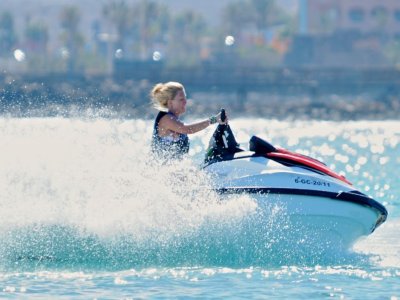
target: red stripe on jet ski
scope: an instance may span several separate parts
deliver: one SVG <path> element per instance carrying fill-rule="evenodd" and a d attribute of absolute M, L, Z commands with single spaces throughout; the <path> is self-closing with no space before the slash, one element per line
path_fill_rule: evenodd
<path fill-rule="evenodd" d="M 338 179 L 348 184 L 352 185 L 352 183 L 347 180 L 344 176 L 338 174 L 330 169 L 323 163 L 317 160 L 297 153 L 293 153 L 285 149 L 278 149 L 277 148 L 278 152 L 271 152 L 266 154 L 267 157 L 280 159 L 297 164 L 303 165 L 311 168 Z"/>
<path fill-rule="evenodd" d="M 289 151 L 289 150 L 282 148 L 277 148 L 277 152 L 292 155 L 297 157 L 306 158 L 315 162 L 323 166 L 327 166 L 324 163 L 314 158 L 301 154 Z"/>

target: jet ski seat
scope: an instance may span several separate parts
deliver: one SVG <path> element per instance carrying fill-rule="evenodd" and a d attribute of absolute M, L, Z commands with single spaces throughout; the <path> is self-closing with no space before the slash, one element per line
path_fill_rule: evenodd
<path fill-rule="evenodd" d="M 272 145 L 266 141 L 256 136 L 252 136 L 249 142 L 249 150 L 255 152 L 256 154 L 260 154 L 264 155 L 268 153 L 275 152 L 278 150 Z"/>

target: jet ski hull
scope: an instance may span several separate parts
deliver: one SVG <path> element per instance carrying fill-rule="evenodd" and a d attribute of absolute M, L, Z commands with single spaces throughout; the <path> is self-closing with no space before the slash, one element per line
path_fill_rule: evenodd
<path fill-rule="evenodd" d="M 269 188 L 229 188 L 216 190 L 222 195 L 240 194 L 244 193 L 256 201 L 260 211 L 270 211 L 272 207 L 278 208 L 280 212 L 282 220 L 282 226 L 287 226 L 292 234 L 292 238 L 296 237 L 297 241 L 305 238 L 309 241 L 320 243 L 322 238 L 334 244 L 336 248 L 339 245 L 344 248 L 350 248 L 357 240 L 368 235 L 374 231 L 379 225 L 385 221 L 386 216 L 384 207 L 372 199 L 360 194 L 354 194 L 346 193 L 336 194 L 328 192 L 322 193 L 316 193 L 315 191 L 274 189 Z"/>
<path fill-rule="evenodd" d="M 287 165 L 272 160 L 266 157 L 257 155 L 251 152 L 236 153 L 231 159 L 211 163 L 204 168 L 213 178 L 215 189 L 221 196 L 236 194 L 247 194 L 256 201 L 259 208 L 267 211 L 271 205 L 282 208 L 284 212 L 282 216 L 291 228 L 296 228 L 297 235 L 292 235 L 293 239 L 302 240 L 306 235 L 308 240 L 318 243 L 323 239 L 346 248 L 351 247 L 357 240 L 370 234 L 387 219 L 387 212 L 383 205 L 355 189 L 350 183 L 309 168 L 305 166 Z"/>

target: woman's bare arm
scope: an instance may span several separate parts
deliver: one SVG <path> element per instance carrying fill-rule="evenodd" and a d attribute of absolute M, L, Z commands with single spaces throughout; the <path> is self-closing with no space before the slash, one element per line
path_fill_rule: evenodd
<path fill-rule="evenodd" d="M 206 128 L 210 125 L 210 121 L 209 119 L 191 124 L 186 125 L 172 116 L 166 115 L 161 119 L 158 126 L 165 130 L 169 130 L 182 134 L 191 134 L 196 133 Z"/>

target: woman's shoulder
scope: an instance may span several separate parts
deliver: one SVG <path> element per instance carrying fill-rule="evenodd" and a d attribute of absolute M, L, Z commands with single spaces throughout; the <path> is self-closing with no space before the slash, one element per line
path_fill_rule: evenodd
<path fill-rule="evenodd" d="M 170 120 L 174 121 L 178 121 L 179 123 L 179 118 L 172 113 L 170 112 L 160 112 L 158 116 L 159 116 L 159 120 L 164 122 Z"/>
<path fill-rule="evenodd" d="M 165 111 L 159 111 L 156 117 L 156 119 L 155 117 L 157 123 L 165 116 L 169 113 Z"/>

